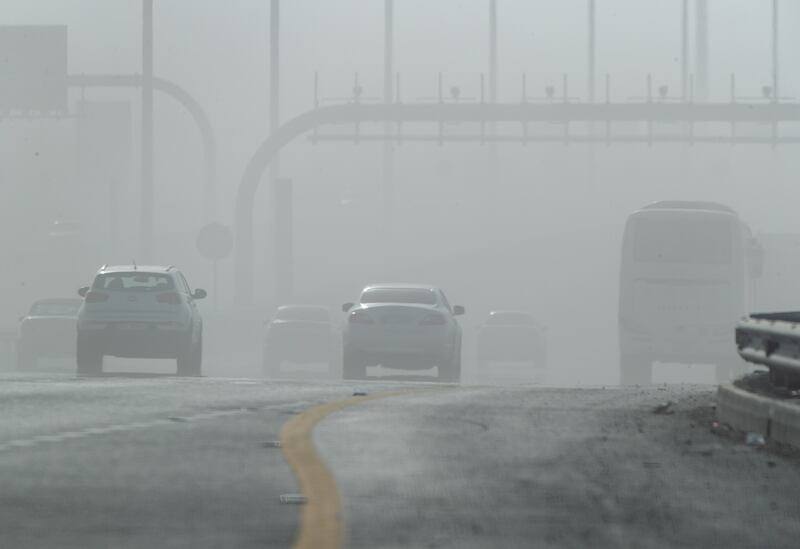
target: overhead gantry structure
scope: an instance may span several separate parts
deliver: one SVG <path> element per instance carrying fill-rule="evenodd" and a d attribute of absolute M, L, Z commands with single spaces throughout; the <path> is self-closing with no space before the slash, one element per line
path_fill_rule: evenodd
<path fill-rule="evenodd" d="M 800 143 L 800 137 L 780 136 L 776 131 L 781 122 L 800 122 L 800 104 L 775 102 L 753 103 L 732 102 L 724 103 L 705 103 L 644 101 L 639 103 L 571 103 L 567 102 L 502 104 L 482 103 L 365 104 L 356 102 L 316 108 L 287 121 L 259 146 L 249 161 L 237 191 L 235 217 L 236 235 L 236 302 L 241 305 L 252 304 L 254 286 L 253 211 L 256 193 L 266 171 L 281 149 L 298 137 L 324 126 L 358 125 L 368 123 L 431 123 L 439 126 L 439 134 L 431 136 L 431 140 L 446 140 L 441 129 L 448 123 L 478 123 L 482 131 L 474 140 L 490 141 L 499 137 L 485 134 L 486 125 L 495 123 L 518 123 L 525 127 L 533 123 L 560 123 L 566 125 L 582 122 L 605 124 L 605 133 L 576 136 L 569 135 L 538 137 L 524 133 L 505 140 L 523 143 L 529 141 L 633 142 L 646 143 L 662 142 L 765 143 Z M 773 128 L 772 138 L 737 137 L 735 127 L 744 123 L 772 124 Z M 692 129 L 696 123 L 729 123 L 732 129 L 729 136 L 695 136 Z M 640 136 L 614 136 L 613 124 L 618 122 L 642 122 L 648 127 L 648 133 Z M 677 136 L 658 136 L 652 132 L 652 125 L 657 122 L 682 123 L 687 131 Z M 400 132 L 378 136 L 380 140 L 404 139 Z"/>

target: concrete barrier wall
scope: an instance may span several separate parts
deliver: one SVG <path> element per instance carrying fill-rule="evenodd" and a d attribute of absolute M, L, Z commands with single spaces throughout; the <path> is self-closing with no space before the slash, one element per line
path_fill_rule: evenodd
<path fill-rule="evenodd" d="M 779 402 L 774 405 L 772 412 L 772 417 L 770 438 L 778 442 L 791 445 L 800 448 L 800 406 Z"/>
<path fill-rule="evenodd" d="M 729 384 L 719 386 L 718 392 L 717 415 L 720 422 L 725 423 L 740 431 L 759 433 L 773 441 L 800 448 L 800 405 L 779 401 L 745 391 Z"/>
<path fill-rule="evenodd" d="M 767 436 L 770 431 L 770 426 L 772 401 L 767 398 L 744 391 L 730 384 L 720 385 L 718 391 L 717 416 L 720 422 L 725 423 L 741 431 L 758 433 Z"/>

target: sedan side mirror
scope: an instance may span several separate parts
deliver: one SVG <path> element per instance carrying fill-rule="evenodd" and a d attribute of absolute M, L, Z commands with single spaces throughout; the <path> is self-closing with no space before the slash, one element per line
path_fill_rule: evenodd
<path fill-rule="evenodd" d="M 342 305 L 342 312 L 347 312 L 354 307 L 354 303 L 346 303 Z"/>
<path fill-rule="evenodd" d="M 192 296 L 193 299 L 203 299 L 207 297 L 207 293 L 206 290 L 197 288 L 193 293 Z"/>
<path fill-rule="evenodd" d="M 86 286 L 79 288 L 77 292 L 81 297 L 85 297 L 86 295 L 89 291 L 89 286 Z"/>
<path fill-rule="evenodd" d="M 464 315 L 466 311 L 465 312 L 465 307 L 458 305 L 457 305 L 453 307 L 453 315 L 456 316 Z"/>

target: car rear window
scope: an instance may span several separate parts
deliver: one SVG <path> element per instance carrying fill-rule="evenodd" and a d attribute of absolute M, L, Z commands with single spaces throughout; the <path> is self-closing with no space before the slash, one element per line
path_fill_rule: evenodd
<path fill-rule="evenodd" d="M 277 310 L 275 318 L 278 320 L 302 321 L 319 322 L 325 322 L 330 320 L 329 310 L 321 307 L 284 307 Z"/>
<path fill-rule="evenodd" d="M 33 304 L 30 311 L 30 315 L 41 316 L 76 316 L 81 303 L 80 300 L 76 302 L 41 302 Z"/>
<path fill-rule="evenodd" d="M 149 292 L 169 290 L 174 289 L 174 284 L 172 278 L 165 274 L 157 273 L 135 272 L 118 272 L 116 273 L 107 273 L 98 275 L 95 279 L 92 288 L 96 290 L 138 292 Z"/>
<path fill-rule="evenodd" d="M 372 288 L 363 292 L 360 302 L 365 304 L 370 303 L 399 303 L 420 304 L 433 305 L 437 303 L 435 292 L 429 289 L 419 288 Z"/>

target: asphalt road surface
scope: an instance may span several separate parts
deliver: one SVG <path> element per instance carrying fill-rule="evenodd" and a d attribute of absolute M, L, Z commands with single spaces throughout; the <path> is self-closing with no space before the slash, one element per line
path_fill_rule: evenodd
<path fill-rule="evenodd" d="M 800 547 L 800 464 L 796 457 L 753 448 L 710 432 L 712 386 L 677 386 L 646 389 L 569 389 L 534 387 L 456 387 L 422 383 L 373 382 L 360 384 L 229 379 L 178 379 L 170 377 L 112 377 L 84 380 L 65 374 L 2 374 L 0 381 L 0 548 L 287 547 L 304 536 L 321 535 L 325 546 L 366 547 L 713 547 Z M 315 484 L 306 504 L 281 503 L 281 495 L 298 494 L 300 477 Z M 294 444 L 302 440 L 304 419 L 320 456 Z M 675 401 L 665 414 L 653 414 L 653 408 L 666 401 Z M 307 520 L 307 512 L 329 513 L 327 519 Z"/>

